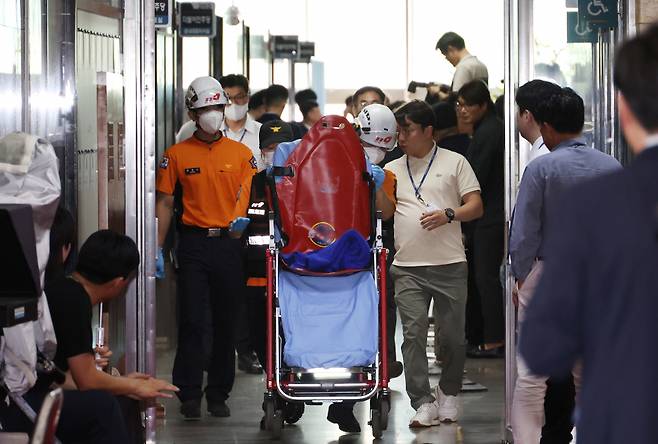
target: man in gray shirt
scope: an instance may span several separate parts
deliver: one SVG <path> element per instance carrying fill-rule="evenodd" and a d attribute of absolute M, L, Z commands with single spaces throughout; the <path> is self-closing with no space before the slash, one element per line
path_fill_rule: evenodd
<path fill-rule="evenodd" d="M 539 105 L 535 118 L 541 126 L 540 130 L 547 148 L 552 152 L 536 159 L 527 166 L 520 185 L 509 244 L 512 272 L 517 279 L 518 291 L 519 323 L 524 319 L 526 309 L 541 275 L 546 248 L 545 235 L 564 215 L 561 210 L 563 206 L 561 198 L 566 190 L 577 184 L 589 179 L 621 168 L 620 164 L 612 157 L 586 146 L 581 136 L 584 120 L 584 102 L 571 88 L 564 88 L 552 94 Z M 539 443 L 544 417 L 544 399 L 546 388 L 546 377 L 531 374 L 523 360 L 517 356 L 517 369 L 518 375 L 515 387 L 511 421 L 515 442 L 530 443 Z"/>
<path fill-rule="evenodd" d="M 454 32 L 446 32 L 438 41 L 436 47 L 456 69 L 453 78 L 451 89 L 454 92 L 459 91 L 463 85 L 474 80 L 481 80 L 488 84 L 488 71 L 486 66 L 474 56 L 469 53 L 466 49 L 464 39 Z"/>

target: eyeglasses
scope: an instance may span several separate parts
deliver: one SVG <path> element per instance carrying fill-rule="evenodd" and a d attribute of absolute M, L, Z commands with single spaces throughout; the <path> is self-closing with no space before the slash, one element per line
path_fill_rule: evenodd
<path fill-rule="evenodd" d="M 408 126 L 402 127 L 398 127 L 398 131 L 397 132 L 398 136 L 401 135 L 405 137 L 407 137 L 413 133 L 418 129 L 420 129 L 418 127 L 414 127 L 410 125 Z"/>
<path fill-rule="evenodd" d="M 460 111 L 466 111 L 478 105 L 471 105 L 463 103 L 460 103 L 459 101 L 455 103 L 455 110 L 459 112 Z"/>

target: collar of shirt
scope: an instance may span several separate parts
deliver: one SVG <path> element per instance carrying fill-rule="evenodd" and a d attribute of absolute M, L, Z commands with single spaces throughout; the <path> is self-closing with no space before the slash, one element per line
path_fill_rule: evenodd
<path fill-rule="evenodd" d="M 415 174 L 419 168 L 426 168 L 430 161 L 434 152 L 437 147 L 436 142 L 434 142 L 432 147 L 430 151 L 424 157 L 420 158 L 415 157 L 411 156 L 407 156 L 407 159 L 409 159 L 409 165 Z M 436 163 L 436 158 L 435 161 Z"/>
<path fill-rule="evenodd" d="M 475 56 L 471 54 L 468 54 L 468 55 L 461 59 L 458 63 L 455 68 L 466 61 L 472 58 L 475 58 Z"/>
<path fill-rule="evenodd" d="M 539 150 L 544 144 L 543 138 L 541 135 L 539 138 L 535 140 L 536 141 L 532 144 L 531 151 L 533 151 L 534 152 Z"/>
<path fill-rule="evenodd" d="M 658 133 L 654 133 L 649 135 L 646 140 L 645 147 L 646 148 L 658 148 Z"/>
<path fill-rule="evenodd" d="M 552 151 L 558 150 L 558 149 L 566 147 L 587 146 L 585 139 L 582 135 L 573 139 L 566 140 L 556 146 Z"/>
<path fill-rule="evenodd" d="M 220 128 L 222 132 L 226 130 L 227 132 L 240 133 L 244 129 L 251 134 L 258 134 L 258 130 L 257 128 L 256 121 L 247 113 L 247 118 L 244 126 L 236 131 L 230 130 L 227 125 L 225 119 L 222 123 L 221 128 Z"/>
<path fill-rule="evenodd" d="M 473 125 L 474 130 L 474 134 L 486 121 L 493 119 L 491 118 L 495 119 L 497 118 L 495 112 L 495 111 L 492 107 L 492 109 L 486 111 L 486 112 L 479 122 L 478 122 Z"/>

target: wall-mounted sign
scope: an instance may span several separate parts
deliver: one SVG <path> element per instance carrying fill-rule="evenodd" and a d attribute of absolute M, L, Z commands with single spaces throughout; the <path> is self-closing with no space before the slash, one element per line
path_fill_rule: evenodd
<path fill-rule="evenodd" d="M 171 0 L 157 1 L 154 2 L 155 14 L 155 28 L 165 28 L 171 26 L 172 20 L 172 5 Z"/>
<path fill-rule="evenodd" d="M 315 54 L 315 42 L 299 42 L 299 53 L 298 51 L 297 61 L 304 63 L 310 63 L 311 59 Z"/>
<path fill-rule="evenodd" d="M 178 3 L 178 32 L 181 37 L 206 37 L 213 38 L 216 34 L 215 3 L 197 2 L 193 3 Z"/>
<path fill-rule="evenodd" d="M 270 51 L 273 59 L 282 58 L 296 58 L 299 51 L 299 41 L 298 36 L 286 35 L 275 35 L 270 37 L 269 45 L 270 47 Z"/>
<path fill-rule="evenodd" d="M 598 33 L 597 29 L 593 29 L 587 21 L 587 20 L 581 17 L 576 11 L 572 12 L 567 12 L 567 43 L 596 43 L 598 40 Z"/>
<path fill-rule="evenodd" d="M 591 28 L 595 29 L 602 28 L 616 28 L 618 25 L 618 0 L 578 0 L 578 11 L 580 19 L 584 19 L 589 23 Z"/>

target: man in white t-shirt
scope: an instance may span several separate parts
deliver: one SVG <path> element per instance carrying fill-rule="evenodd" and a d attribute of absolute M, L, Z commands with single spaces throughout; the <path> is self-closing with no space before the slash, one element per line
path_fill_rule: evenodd
<path fill-rule="evenodd" d="M 396 251 L 391 272 L 395 285 L 395 299 L 403 326 L 404 341 L 402 346 L 407 394 L 417 412 L 410 422 L 409 427 L 427 427 L 457 420 L 457 396 L 460 391 L 465 359 L 465 333 L 464 329 L 467 288 L 467 267 L 460 222 L 471 221 L 482 216 L 483 210 L 479 183 L 468 161 L 461 155 L 436 146 L 433 139 L 434 112 L 424 101 L 411 101 L 396 112 L 399 135 L 399 145 L 406 155 L 387 164 L 384 168 L 393 172 L 398 180 L 396 193 L 397 201 L 395 216 L 395 243 Z M 428 309 L 432 299 L 438 308 L 443 364 L 442 376 L 434 396 L 430 387 L 426 351 L 428 327 Z"/>

